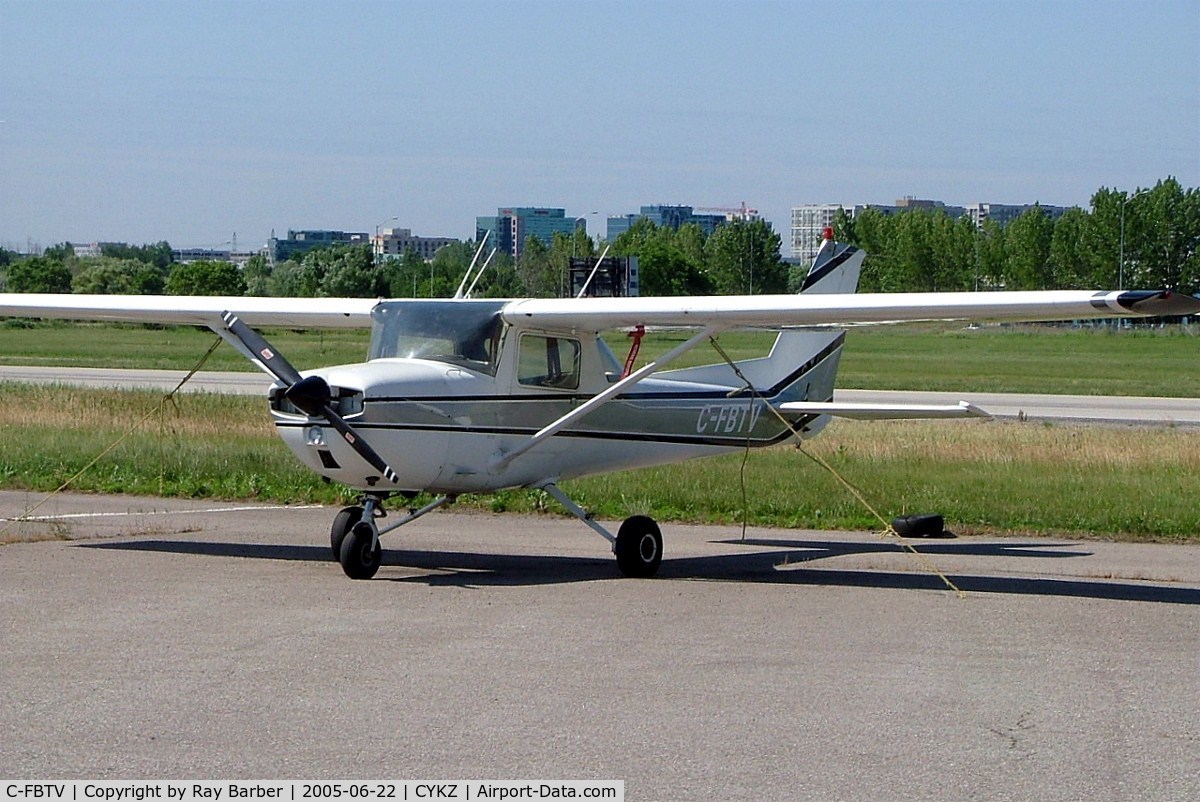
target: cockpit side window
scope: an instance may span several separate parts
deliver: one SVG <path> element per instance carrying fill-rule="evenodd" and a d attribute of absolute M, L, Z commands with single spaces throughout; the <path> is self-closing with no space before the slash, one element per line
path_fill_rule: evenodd
<path fill-rule="evenodd" d="M 517 369 L 517 381 L 522 385 L 574 390 L 579 388 L 581 350 L 579 340 L 568 338 L 526 333 L 521 336 Z"/>

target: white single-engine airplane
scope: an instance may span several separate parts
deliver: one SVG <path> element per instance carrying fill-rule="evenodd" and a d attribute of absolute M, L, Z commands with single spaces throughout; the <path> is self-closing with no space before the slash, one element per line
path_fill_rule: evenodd
<path fill-rule="evenodd" d="M 332 549 L 348 577 L 370 579 L 381 564 L 379 537 L 464 494 L 519 487 L 542 488 L 612 544 L 619 568 L 628 576 L 652 576 L 664 555 L 660 529 L 649 516 L 632 515 L 614 536 L 560 490 L 559 481 L 591 474 L 655 465 L 779 443 L 792 436 L 813 436 L 834 416 L 874 419 L 985 416 L 966 402 L 951 406 L 834 403 L 834 380 L 845 336 L 839 325 L 957 319 L 1026 321 L 1200 314 L 1200 299 L 1163 291 L 1060 291 L 854 294 L 865 252 L 827 237 L 798 295 L 487 300 L 409 300 L 0 294 L 0 316 L 202 325 L 213 329 L 276 380 L 268 399 L 276 430 L 300 460 L 318 473 L 362 492 L 362 502 L 338 512 L 331 530 Z M 252 327 L 369 327 L 373 330 L 367 362 L 299 372 Z M 774 346 L 766 358 L 662 371 L 676 357 L 720 333 L 737 327 L 779 330 Z M 599 335 L 608 330 L 648 326 L 698 328 L 696 335 L 634 372 L 622 364 Z M 428 491 L 438 499 L 381 528 L 384 502 L 394 493 L 410 497 Z"/>

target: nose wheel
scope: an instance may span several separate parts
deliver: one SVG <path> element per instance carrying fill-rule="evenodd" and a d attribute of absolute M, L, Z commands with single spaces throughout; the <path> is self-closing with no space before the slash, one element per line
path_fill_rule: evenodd
<path fill-rule="evenodd" d="M 340 548 L 339 560 L 346 575 L 353 579 L 369 579 L 374 576 L 380 566 L 382 553 L 377 530 L 372 520 L 359 520 L 343 538 Z"/>
<path fill-rule="evenodd" d="M 347 576 L 353 579 L 371 579 L 380 567 L 382 560 L 380 536 L 396 529 L 446 504 L 454 502 L 457 497 L 452 495 L 439 497 L 421 508 L 411 510 L 390 525 L 381 528 L 375 521 L 386 516 L 383 505 L 387 494 L 367 494 L 360 505 L 343 508 L 335 517 L 331 529 L 331 547 L 334 557 L 341 565 Z"/>

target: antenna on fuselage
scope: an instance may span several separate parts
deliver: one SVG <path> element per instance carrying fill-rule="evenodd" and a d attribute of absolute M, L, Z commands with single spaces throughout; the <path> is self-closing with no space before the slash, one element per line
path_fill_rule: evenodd
<path fill-rule="evenodd" d="M 577 295 L 576 298 L 583 298 L 589 286 L 606 256 L 612 244 L 606 246 L 604 250 Z"/>
<path fill-rule="evenodd" d="M 491 231 L 487 230 L 484 237 L 480 242 L 478 248 L 453 297 L 456 299 L 460 299 L 464 297 L 463 289 L 467 284 L 476 263 L 490 235 Z M 469 289 L 467 294 L 469 295 Z"/>
<path fill-rule="evenodd" d="M 474 279 L 471 283 L 464 296 L 465 299 L 470 299 L 477 283 L 479 279 L 488 266 L 498 250 L 499 249 L 494 247 L 485 261 L 476 274 Z"/>

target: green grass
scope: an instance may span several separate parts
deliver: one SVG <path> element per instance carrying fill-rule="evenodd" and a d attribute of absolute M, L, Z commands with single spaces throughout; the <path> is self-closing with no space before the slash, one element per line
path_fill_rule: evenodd
<path fill-rule="evenodd" d="M 806 446 L 858 487 L 886 519 L 901 513 L 940 511 L 957 532 L 1052 533 L 1132 539 L 1197 540 L 1200 536 L 1200 505 L 1195 504 L 1196 476 L 1200 474 L 1200 429 L 1074 426 L 976 421 L 865 423 L 839 420 Z M 74 482 L 74 491 L 338 504 L 354 496 L 303 468 L 276 437 L 261 399 L 198 394 L 182 397 L 159 413 L 158 394 L 10 384 L 0 384 L 0 430 L 6 435 L 0 454 L 0 488 L 52 491 L 152 413 L 141 427 Z M 642 512 L 660 520 L 739 524 L 744 517 L 753 525 L 823 528 L 878 528 L 878 522 L 829 473 L 792 447 L 751 451 L 745 478 L 747 505 L 743 505 L 739 454 L 642 471 L 617 473 L 564 483 L 565 491 L 586 507 L 611 520 Z M 508 491 L 490 497 L 464 497 L 460 503 L 490 510 L 562 512 L 556 502 L 537 491 Z"/>
<path fill-rule="evenodd" d="M 0 326 L 0 364 L 191 370 L 217 338 L 210 330 L 190 327 L 149 327 L 133 324 L 73 323 L 41 323 L 9 319 Z M 300 368 L 362 361 L 366 357 L 370 334 L 367 330 L 341 329 L 300 332 L 267 329 L 263 333 Z M 223 343 L 204 365 L 205 370 L 232 371 L 255 371 L 255 367 L 228 344 Z"/>
<path fill-rule="evenodd" d="M 971 330 L 950 324 L 939 326 L 861 327 L 849 332 L 837 383 L 841 388 L 990 392 L 1040 392 L 1101 395 L 1145 395 L 1192 397 L 1200 396 L 1200 341 L 1192 329 L 1077 329 L 1022 326 L 994 326 Z M 0 327 L 0 364 L 191 369 L 216 337 L 206 330 L 183 327 L 150 328 L 104 324 L 48 324 L 8 321 Z M 357 329 L 301 333 L 285 330 L 266 330 L 269 340 L 299 368 L 362 361 L 367 353 L 368 332 Z M 719 339 L 734 360 L 762 356 L 768 351 L 774 335 L 762 332 L 730 332 Z M 645 340 L 639 365 L 687 338 L 690 333 L 653 331 Z M 252 365 L 224 343 L 204 366 L 209 370 L 253 370 Z M 703 345 L 686 354 L 673 368 L 720 361 L 713 349 Z M 607 338 L 621 360 L 628 351 L 628 338 L 617 332 Z"/>

